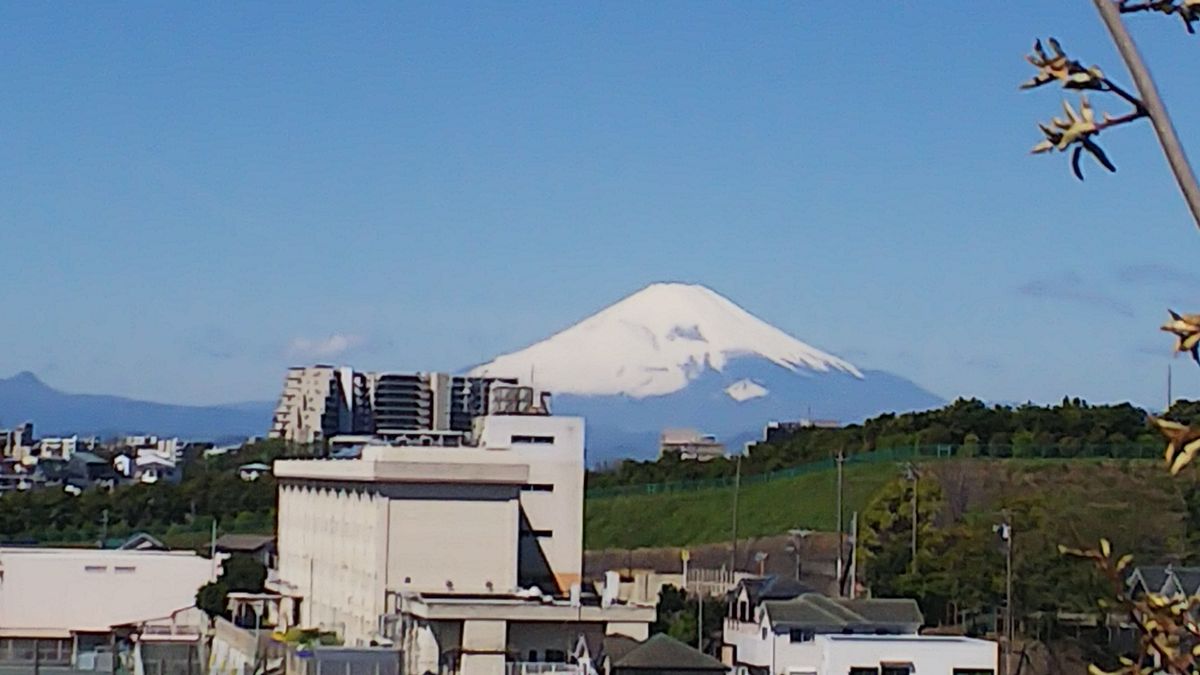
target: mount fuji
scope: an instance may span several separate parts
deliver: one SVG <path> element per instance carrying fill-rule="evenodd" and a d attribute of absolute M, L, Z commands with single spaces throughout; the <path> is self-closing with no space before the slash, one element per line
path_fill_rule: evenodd
<path fill-rule="evenodd" d="M 861 370 L 847 361 L 802 342 L 753 315 L 706 286 L 677 283 L 659 283 L 648 286 L 547 339 L 471 369 L 472 375 L 518 378 L 553 393 L 555 414 L 583 415 L 588 420 L 588 461 L 593 465 L 621 457 L 650 458 L 657 454 L 657 437 L 664 427 L 689 427 L 718 436 L 732 450 L 759 435 L 769 421 L 797 420 L 813 414 L 850 423 L 879 413 L 930 408 L 945 402 L 907 379 L 883 371 Z"/>

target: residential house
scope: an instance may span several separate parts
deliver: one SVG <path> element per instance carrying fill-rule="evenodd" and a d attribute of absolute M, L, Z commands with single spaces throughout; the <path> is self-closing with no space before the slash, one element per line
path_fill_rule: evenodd
<path fill-rule="evenodd" d="M 1126 579 L 1127 589 L 1134 598 L 1147 594 L 1161 595 L 1170 598 L 1183 598 L 1200 594 L 1200 567 L 1174 566 L 1169 564 L 1165 566 L 1140 566 L 1133 569 Z"/>
<path fill-rule="evenodd" d="M 270 473 L 271 467 L 264 463 L 248 463 L 238 467 L 238 474 L 241 480 L 248 482 L 256 481 L 262 476 Z"/>
<path fill-rule="evenodd" d="M 66 466 L 65 477 L 65 483 L 77 491 L 96 486 L 106 487 L 110 488 L 116 484 L 119 476 L 111 464 L 94 453 L 81 451 L 73 454 Z"/>
<path fill-rule="evenodd" d="M 907 599 L 858 599 L 832 598 L 816 593 L 805 593 L 786 600 L 760 600 L 757 605 L 745 603 L 743 593 L 731 604 L 724 623 L 722 660 L 740 673 L 761 672 L 770 675 L 905 675 L 913 672 L 922 675 L 989 675 L 995 673 L 998 665 L 998 648 L 995 642 L 956 636 L 928 636 L 918 634 L 924 619 L 915 601 Z"/>

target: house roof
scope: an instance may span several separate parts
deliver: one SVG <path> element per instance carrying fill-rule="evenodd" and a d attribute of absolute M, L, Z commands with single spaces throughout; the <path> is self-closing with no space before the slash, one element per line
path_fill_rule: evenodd
<path fill-rule="evenodd" d="M 740 585 L 746 589 L 751 603 L 756 604 L 763 601 L 772 600 L 789 600 L 808 593 L 813 593 L 814 589 L 790 577 L 773 575 L 766 577 L 741 580 Z"/>
<path fill-rule="evenodd" d="M 1176 579 L 1182 592 L 1188 595 L 1195 594 L 1200 585 L 1200 567 L 1171 567 L 1170 572 Z"/>
<path fill-rule="evenodd" d="M 603 650 L 603 655 L 614 663 L 625 657 L 629 652 L 638 647 L 641 643 L 634 639 L 623 635 L 610 635 L 603 638 L 602 646 Z"/>
<path fill-rule="evenodd" d="M 274 537 L 270 535 L 238 534 L 226 534 L 219 537 L 215 543 L 216 549 L 220 551 L 241 552 L 255 552 L 266 546 L 274 546 Z"/>
<path fill-rule="evenodd" d="M 829 628 L 841 630 L 867 627 L 920 625 L 924 620 L 916 601 L 911 599 L 836 599 L 813 593 L 808 593 L 791 600 L 779 601 L 767 601 L 763 603 L 772 623 L 776 625 Z"/>
<path fill-rule="evenodd" d="M 622 657 L 614 659 L 611 666 L 615 669 L 688 670 L 709 670 L 721 672 L 727 670 L 727 666 L 719 661 L 687 645 L 664 633 L 659 633 L 631 649 Z"/>
<path fill-rule="evenodd" d="M 1168 577 L 1168 568 L 1164 566 L 1138 566 L 1133 573 L 1140 577 L 1145 586 L 1147 591 L 1156 593 L 1162 589 Z"/>
<path fill-rule="evenodd" d="M 164 551 L 169 550 L 160 540 L 149 534 L 144 532 L 138 532 L 116 547 L 120 550 L 149 550 Z"/>

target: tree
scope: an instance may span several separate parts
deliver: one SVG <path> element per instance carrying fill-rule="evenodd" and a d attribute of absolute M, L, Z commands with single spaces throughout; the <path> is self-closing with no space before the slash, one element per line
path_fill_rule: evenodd
<path fill-rule="evenodd" d="M 197 591 L 196 606 L 211 617 L 221 616 L 230 619 L 231 614 L 227 606 L 227 595 L 232 592 L 248 592 L 255 593 L 263 591 L 267 573 L 266 568 L 253 556 L 245 554 L 234 554 L 224 561 L 221 573 L 217 580 L 204 585 Z"/>

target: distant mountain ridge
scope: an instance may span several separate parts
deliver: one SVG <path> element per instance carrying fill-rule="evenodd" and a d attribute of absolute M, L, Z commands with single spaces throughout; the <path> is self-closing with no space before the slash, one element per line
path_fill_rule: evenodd
<path fill-rule="evenodd" d="M 623 457 L 649 458 L 657 452 L 657 436 L 664 427 L 691 427 L 717 435 L 735 452 L 746 441 L 759 436 L 768 421 L 798 420 L 809 415 L 852 423 L 883 412 L 899 412 L 936 407 L 945 401 L 903 377 L 882 371 L 862 370 L 838 357 L 807 344 L 760 319 L 709 288 L 693 284 L 661 283 L 651 285 L 548 338 L 469 370 L 471 374 L 513 377 L 528 381 L 532 372 L 535 384 L 555 394 L 555 413 L 581 415 L 587 418 L 589 463 L 594 464 Z"/>
<path fill-rule="evenodd" d="M 26 421 L 32 422 L 37 437 L 76 434 L 103 437 L 130 434 L 153 434 L 179 437 L 191 440 L 220 440 L 264 435 L 270 424 L 273 404 L 268 402 L 249 402 L 211 406 L 174 405 L 142 401 L 111 395 L 66 393 L 51 387 L 28 371 L 0 380 L 0 427 L 8 428 Z"/>
<path fill-rule="evenodd" d="M 690 427 L 716 435 L 733 451 L 760 434 L 767 422 L 796 420 L 811 416 L 848 423 L 882 413 L 932 408 L 945 401 L 901 376 L 881 371 L 863 370 L 839 357 L 805 343 L 758 318 L 709 288 L 692 284 L 664 283 L 648 286 L 547 339 L 468 370 L 473 375 L 512 377 L 528 382 L 532 373 L 536 385 L 553 394 L 555 413 L 585 416 L 588 424 L 588 460 L 591 465 L 623 457 L 650 458 L 657 453 L 658 434 L 666 427 Z M 169 405 L 106 395 L 65 393 L 48 386 L 30 372 L 0 380 L 0 428 L 33 420 L 37 436 L 73 434 L 106 436 L 144 432 L 207 441 L 266 434 L 270 426 L 274 402 L 255 402 L 208 406 Z"/>

